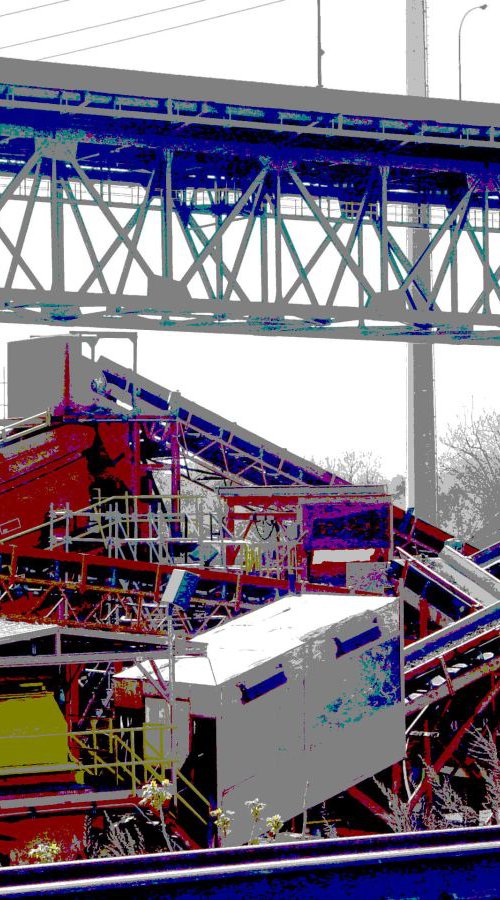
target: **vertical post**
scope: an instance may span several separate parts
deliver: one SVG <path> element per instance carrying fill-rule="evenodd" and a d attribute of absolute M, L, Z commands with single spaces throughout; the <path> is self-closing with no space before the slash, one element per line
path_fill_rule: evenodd
<path fill-rule="evenodd" d="M 170 748 L 170 756 L 172 791 L 174 797 L 177 801 L 177 774 L 175 761 L 176 749 L 174 734 L 174 714 L 175 692 L 175 634 L 173 624 L 173 603 L 169 603 L 168 608 L 168 641 L 169 663 L 169 700 L 170 714 L 169 718 L 170 734 L 169 744 Z"/>
<path fill-rule="evenodd" d="M 51 162 L 51 194 L 50 198 L 51 218 L 52 275 L 52 291 L 60 293 L 64 291 L 64 245 L 63 216 L 62 187 L 60 179 L 58 177 L 58 166 L 57 161 L 54 157 Z"/>
<path fill-rule="evenodd" d="M 138 353 L 137 342 L 138 337 L 136 332 L 130 338 L 132 345 L 132 369 L 134 378 L 131 387 L 131 391 L 132 409 L 135 414 L 137 411 L 137 351 Z M 162 234 L 163 236 L 163 229 Z"/>
<path fill-rule="evenodd" d="M 426 27 L 427 5 L 426 0 L 406 0 L 406 66 L 407 94 L 415 96 L 428 96 L 427 61 L 427 31 Z"/>
<path fill-rule="evenodd" d="M 141 494 L 141 459 L 140 436 L 140 425 L 138 421 L 133 421 L 131 425 L 132 459 L 132 494 L 137 497 Z"/>
<path fill-rule="evenodd" d="M 464 15 L 460 23 L 458 35 L 458 94 L 459 100 L 462 100 L 462 46 L 461 37 L 463 22 L 465 18 Z"/>
<path fill-rule="evenodd" d="M 65 512 L 65 535 L 64 544 L 65 552 L 68 553 L 70 548 L 70 507 L 69 503 L 66 503 Z"/>
<path fill-rule="evenodd" d="M 138 793 L 137 764 L 135 748 L 135 728 L 131 726 L 130 731 L 131 762 L 131 784 L 132 794 L 136 797 Z"/>
<path fill-rule="evenodd" d="M 164 153 L 164 170 L 165 176 L 164 181 L 162 201 L 162 273 L 165 278 L 169 279 L 173 279 L 173 203 L 172 180 L 172 170 L 173 150 L 166 150 Z"/>
<path fill-rule="evenodd" d="M 63 387 L 63 411 L 65 412 L 69 410 L 71 406 L 71 381 L 70 358 L 70 347 L 69 343 L 65 343 L 64 362 Z"/>
<path fill-rule="evenodd" d="M 432 523 L 437 522 L 437 484 L 434 394 L 434 357 L 432 344 L 415 343 L 408 346 L 407 381 L 407 466 L 408 472 L 407 495 L 407 507 L 414 507 L 417 516 Z"/>
<path fill-rule="evenodd" d="M 358 264 L 361 271 L 365 270 L 364 269 L 364 242 L 363 227 L 362 224 L 359 230 L 357 241 L 358 249 Z M 362 309 L 364 305 L 364 289 L 360 281 L 358 279 L 358 300 L 359 308 Z"/>
<path fill-rule="evenodd" d="M 5 366 L 3 369 L 3 380 L 2 384 L 3 388 L 3 419 L 7 421 L 8 415 L 7 388 L 7 372 Z"/>
<path fill-rule="evenodd" d="M 451 254 L 450 263 L 450 280 L 451 302 L 451 312 L 454 313 L 458 312 L 458 275 L 457 252 L 457 247 L 455 246 Z M 457 225 L 453 224 L 450 229 L 450 241 L 453 241 L 455 232 Z"/>
<path fill-rule="evenodd" d="M 178 422 L 172 421 L 170 429 L 171 467 L 172 514 L 173 518 L 171 531 L 174 536 L 181 537 L 180 516 L 180 495 L 181 491 L 180 462 L 179 427 Z"/>
<path fill-rule="evenodd" d="M 380 286 L 381 292 L 388 292 L 388 277 L 389 251 L 387 221 L 387 195 L 388 177 L 389 169 L 385 166 L 380 167 L 381 185 L 380 216 L 380 226 L 381 236 L 380 251 L 381 255 L 380 262 Z"/>
<path fill-rule="evenodd" d="M 224 271 L 223 266 L 223 239 L 220 234 L 220 230 L 223 223 L 222 215 L 217 214 L 216 219 L 216 231 L 218 235 L 216 242 L 216 252 L 215 256 L 216 266 L 216 295 L 218 300 L 222 300 L 224 295 L 223 282 Z M 214 192 L 216 203 L 219 208 L 223 200 L 222 192 L 216 182 L 214 188 Z"/>
<path fill-rule="evenodd" d="M 275 275 L 276 285 L 276 302 L 279 303 L 283 300 L 282 291 L 282 237 L 281 214 L 281 177 L 278 172 L 276 179 L 275 212 L 275 267 L 276 271 Z"/>
<path fill-rule="evenodd" d="M 262 303 L 268 303 L 269 297 L 268 252 L 267 219 L 267 200 L 262 205 L 260 219 L 260 247 L 261 269 L 261 299 Z"/>
<path fill-rule="evenodd" d="M 131 337 L 133 353 L 132 358 L 132 367 L 133 373 L 136 378 L 138 370 L 137 355 L 137 337 L 138 339 L 137 333 L 133 333 Z"/>
<path fill-rule="evenodd" d="M 408 345 L 407 369 L 407 506 L 415 508 L 416 515 L 430 522 L 437 522 L 437 488 L 434 383 L 434 354 L 432 344 L 413 343 Z M 407 78 L 407 93 L 411 95 L 428 96 L 427 67 L 426 0 L 406 0 Z M 408 254 L 410 261 L 416 261 L 429 242 L 428 228 L 415 227 L 408 233 Z M 426 289 L 430 290 L 431 275 L 430 260 L 420 266 L 420 277 Z M 429 219 L 425 206 L 422 210 L 422 222 Z"/>
<path fill-rule="evenodd" d="M 321 0 L 317 0 L 317 87 L 323 87 L 322 78 L 322 57 L 324 53 L 321 40 L 322 37 L 321 32 Z"/>
<path fill-rule="evenodd" d="M 490 275 L 489 230 L 489 192 L 487 187 L 485 187 L 483 209 L 483 281 L 484 303 L 484 313 L 490 313 L 490 298 L 491 284 Z"/>

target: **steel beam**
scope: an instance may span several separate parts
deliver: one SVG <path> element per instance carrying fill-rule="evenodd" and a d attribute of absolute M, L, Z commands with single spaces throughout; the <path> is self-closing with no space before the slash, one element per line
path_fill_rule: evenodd
<path fill-rule="evenodd" d="M 461 725 L 454 735 L 448 742 L 445 748 L 435 761 L 430 760 L 429 762 L 436 773 L 439 773 L 458 748 L 461 742 L 469 731 L 477 717 L 483 713 L 493 701 L 500 691 L 500 679 L 496 678 L 492 685 L 472 712 Z M 421 783 L 414 792 L 408 802 L 409 809 L 413 810 L 427 789 L 427 778 L 425 775 Z"/>

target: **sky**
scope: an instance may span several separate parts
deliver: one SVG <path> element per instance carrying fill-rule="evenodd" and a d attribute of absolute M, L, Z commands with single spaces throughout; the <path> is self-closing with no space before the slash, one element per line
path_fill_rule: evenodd
<path fill-rule="evenodd" d="M 406 348 L 405 344 L 297 338 L 143 333 L 139 333 L 139 370 L 146 375 L 300 455 L 318 460 L 339 455 L 348 448 L 371 450 L 380 459 L 387 478 L 405 471 L 406 461 Z M 86 0 L 84 17 L 78 0 L 64 0 L 44 9 L 19 12 L 48 0 L 6 0 L 0 6 L 0 56 L 33 59 L 52 57 L 53 61 L 180 74 L 305 85 L 316 85 L 316 0 L 287 0 L 236 15 L 227 14 L 266 2 L 262 0 L 200 0 L 187 4 L 177 0 L 106 0 Z M 322 0 L 324 87 L 388 93 L 405 93 L 405 0 Z M 498 407 L 497 391 L 498 347 L 435 347 L 436 423 L 439 436 L 465 412 Z M 491 0 L 487 8 L 470 14 L 463 28 L 462 79 L 464 99 L 500 102 L 497 68 L 497 37 L 500 31 L 500 0 Z M 462 14 L 475 3 L 462 0 L 429 0 L 429 90 L 431 97 L 458 97 L 458 30 Z M 0 326 L 0 361 L 7 341 L 25 338 L 34 333 L 56 333 L 61 330 Z M 84 51 L 80 48 L 167 28 L 171 30 Z M 155 10 L 164 11 L 93 30 L 88 26 Z M 30 43 L 23 42 L 79 28 L 88 30 Z M 173 27 L 213 16 L 220 17 L 181 28 Z M 112 346 L 126 365 L 128 351 Z"/>

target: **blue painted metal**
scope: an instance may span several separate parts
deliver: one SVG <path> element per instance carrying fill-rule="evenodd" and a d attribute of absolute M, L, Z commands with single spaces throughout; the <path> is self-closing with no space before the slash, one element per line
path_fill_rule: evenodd
<path fill-rule="evenodd" d="M 342 479 L 276 446 L 188 400 L 177 393 L 159 387 L 128 370 L 115 363 L 111 365 L 104 361 L 101 368 L 98 363 L 92 386 L 97 404 L 105 398 L 106 403 L 114 404 L 125 399 L 129 402 L 131 397 L 136 397 L 136 411 L 167 413 L 171 419 L 181 422 L 187 450 L 220 470 L 228 471 L 236 477 L 244 471 L 244 481 L 258 486 L 297 484 L 320 486 L 346 483 Z"/>
<path fill-rule="evenodd" d="M 337 657 L 340 657 L 349 653 L 371 642 L 379 639 L 381 635 L 380 629 L 377 624 L 367 630 L 356 635 L 349 639 L 341 640 L 335 636 L 334 640 L 337 650 Z"/>
<path fill-rule="evenodd" d="M 464 643 L 481 629 L 490 630 L 500 626 L 500 602 L 492 606 L 479 610 L 452 624 L 408 646 L 404 651 L 405 667 L 410 668 L 428 657 L 439 656 L 453 645 Z"/>
<path fill-rule="evenodd" d="M 233 135 L 238 142 L 239 161 L 230 171 L 232 185 L 237 185 L 260 156 L 290 159 L 290 147 L 279 153 L 275 136 L 300 135 L 301 139 L 293 148 L 292 161 L 317 159 L 319 168 L 309 177 L 311 193 L 327 197 L 329 189 L 345 199 L 360 198 L 355 182 L 362 179 L 362 166 L 382 165 L 397 166 L 401 171 L 401 183 L 392 187 L 401 203 L 418 193 L 421 203 L 452 195 L 454 187 L 448 173 L 500 175 L 497 153 L 500 142 L 500 112 L 499 105 L 436 100 L 278 85 L 237 82 L 4 59 L 0 61 L 0 106 L 2 123 L 17 129 L 19 143 L 15 154 L 5 153 L 0 161 L 5 171 L 15 171 L 33 150 L 31 135 L 23 130 L 37 122 L 46 132 L 59 132 L 63 126 L 67 135 L 83 143 L 99 143 L 101 154 L 97 165 L 89 159 L 84 168 L 91 178 L 100 178 L 105 170 L 107 180 L 129 182 L 131 173 L 135 173 L 134 183 L 146 183 L 147 155 L 164 146 L 167 134 L 170 146 L 192 154 L 178 170 L 175 188 L 190 187 L 197 153 L 205 151 L 213 154 L 212 167 L 204 170 L 196 186 L 212 188 L 215 175 L 229 176 L 223 150 L 234 150 Z M 348 167 L 349 172 L 336 168 L 328 173 L 320 171 L 322 166 L 330 167 L 332 162 Z M 197 125 L 186 139 L 177 129 L 182 125 Z M 419 181 L 414 174 L 423 171 L 429 173 Z M 113 149 L 120 146 L 119 164 Z"/>
<path fill-rule="evenodd" d="M 244 683 L 238 683 L 241 693 L 241 703 L 246 704 L 253 700 L 263 696 L 278 687 L 287 683 L 287 678 L 285 672 L 282 669 L 271 676 L 257 683 L 247 687 Z"/>
<path fill-rule="evenodd" d="M 496 561 L 500 556 L 500 542 L 496 542 L 490 546 L 479 551 L 471 556 L 471 559 L 479 566 L 486 567 Z"/>

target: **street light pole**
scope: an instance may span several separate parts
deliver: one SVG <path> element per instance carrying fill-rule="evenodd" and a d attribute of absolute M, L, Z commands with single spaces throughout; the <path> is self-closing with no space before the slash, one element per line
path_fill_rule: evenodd
<path fill-rule="evenodd" d="M 321 44 L 321 0 L 317 0 L 317 75 L 318 87 L 323 87 L 322 78 L 322 57 L 324 54 Z"/>
<path fill-rule="evenodd" d="M 459 82 L 459 99 L 462 100 L 462 81 L 461 52 L 461 34 L 463 25 L 465 20 L 469 14 L 476 10 L 485 10 L 488 4 L 484 3 L 484 4 L 474 6 L 465 12 L 460 23 L 458 35 L 458 60 Z"/>

